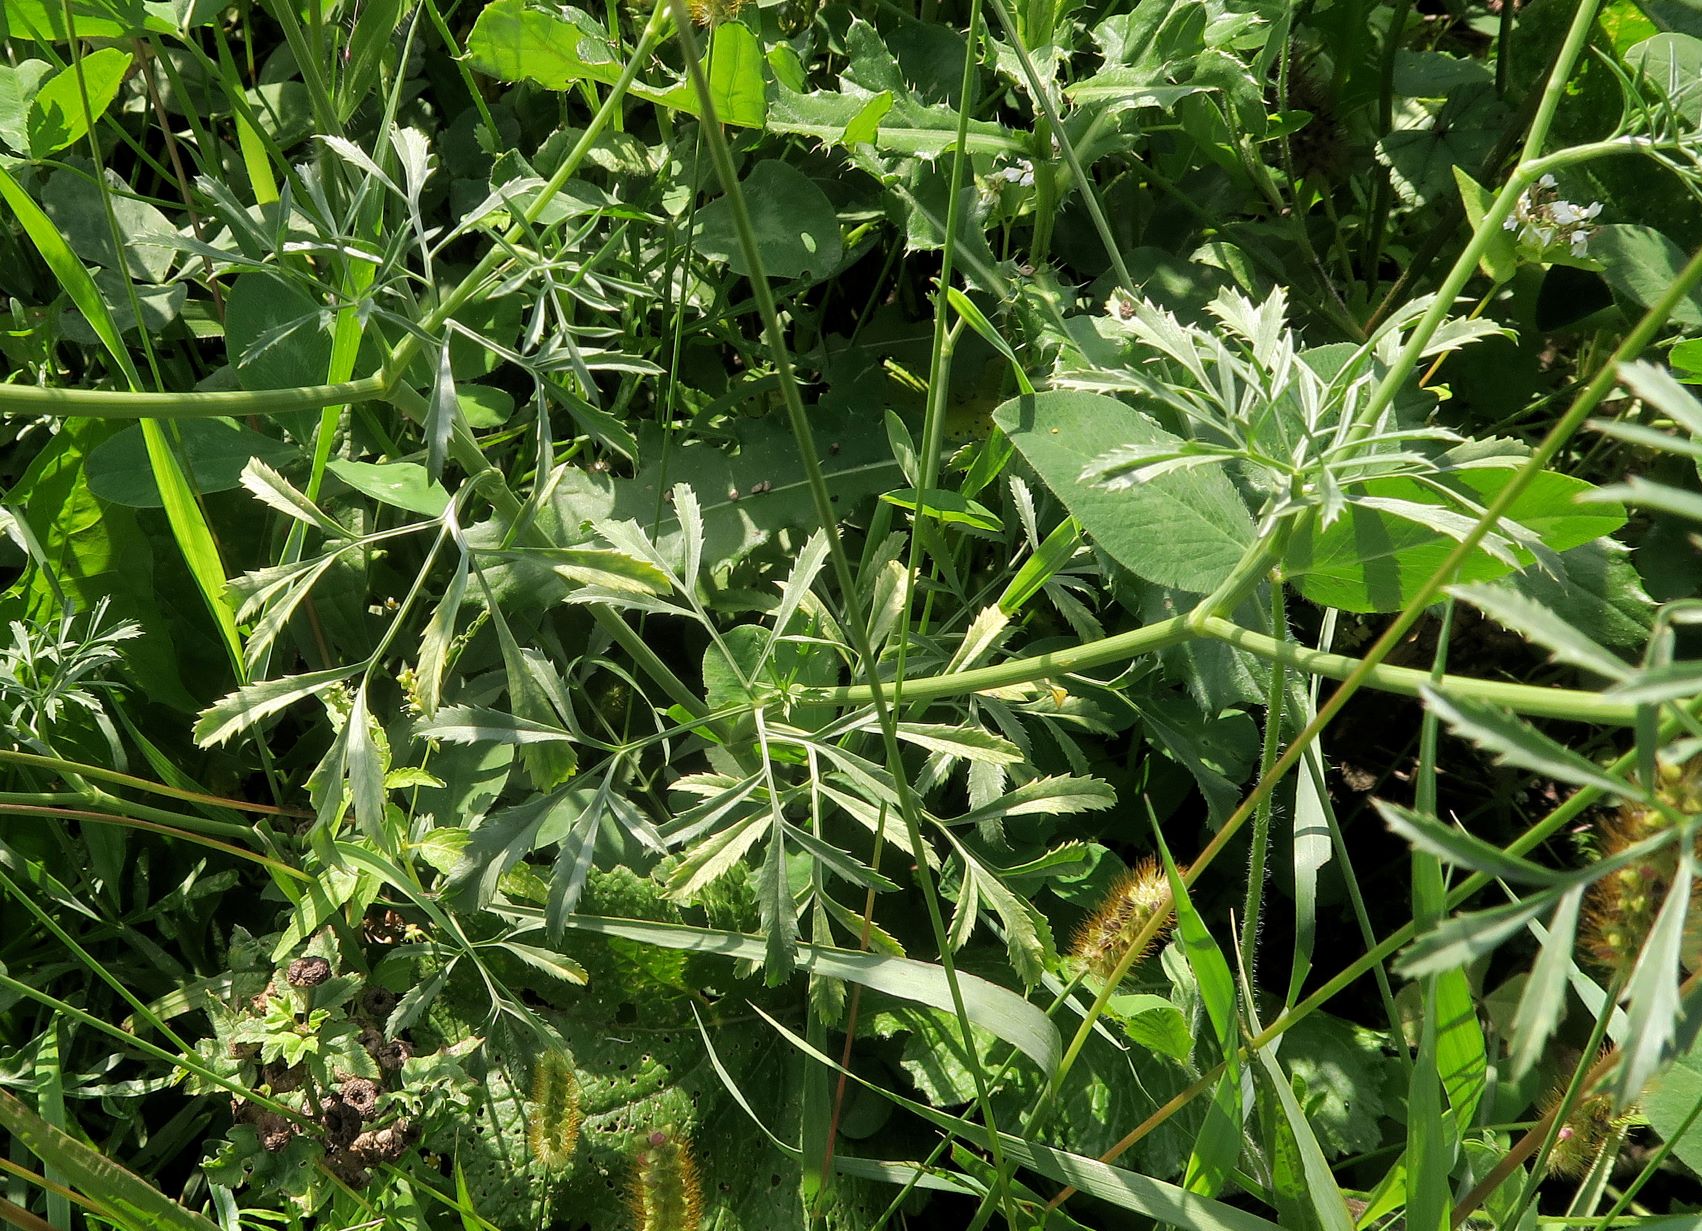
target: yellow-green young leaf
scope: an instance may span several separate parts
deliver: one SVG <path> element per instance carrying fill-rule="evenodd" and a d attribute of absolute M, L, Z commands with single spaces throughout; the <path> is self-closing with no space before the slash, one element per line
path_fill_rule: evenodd
<path fill-rule="evenodd" d="M 612 86 L 621 75 L 622 67 L 599 21 L 575 7 L 552 11 L 530 5 L 524 0 L 496 0 L 482 10 L 467 41 L 468 57 L 474 68 L 504 80 L 530 80 L 549 89 L 564 90 L 577 81 L 588 80 Z M 719 121 L 746 127 L 762 127 L 766 108 L 761 52 L 754 35 L 741 24 L 727 23 L 717 27 L 707 65 L 711 96 Z M 634 81 L 628 93 L 660 106 L 697 116 L 700 102 L 688 84 L 663 89 Z"/>
<path fill-rule="evenodd" d="M 31 104 L 28 119 L 28 138 L 31 157 L 39 161 L 81 139 L 89 130 L 89 120 L 98 120 L 112 103 L 131 63 L 131 54 L 114 48 L 104 48 L 83 56 L 45 81 Z M 83 94 L 86 89 L 88 108 L 85 112 Z"/>
<path fill-rule="evenodd" d="M 1504 283 L 1513 277 L 1518 267 L 1515 242 L 1510 232 L 1498 226 L 1493 228 L 1479 261 L 1480 269 L 1496 284 Z M 1467 220 L 1474 231 L 1479 231 L 1493 196 L 1460 167 L 1456 165 L 1452 169 L 1462 200 Z"/>
<path fill-rule="evenodd" d="M 12 1095 L 0 1090 L 0 1124 L 17 1143 L 57 1170 L 76 1188 L 101 1205 L 101 1214 L 127 1231 L 218 1231 L 215 1223 L 179 1205 L 127 1169 L 42 1119 Z"/>

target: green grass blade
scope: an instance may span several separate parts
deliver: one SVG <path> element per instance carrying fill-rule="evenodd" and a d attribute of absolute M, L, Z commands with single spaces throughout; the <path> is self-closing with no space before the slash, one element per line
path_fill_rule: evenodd
<path fill-rule="evenodd" d="M 219 1231 L 215 1223 L 175 1203 L 132 1172 L 47 1122 L 11 1094 L 0 1090 L 0 1123 L 14 1140 L 64 1176 L 78 1189 L 101 1202 L 119 1225 L 131 1231 Z"/>

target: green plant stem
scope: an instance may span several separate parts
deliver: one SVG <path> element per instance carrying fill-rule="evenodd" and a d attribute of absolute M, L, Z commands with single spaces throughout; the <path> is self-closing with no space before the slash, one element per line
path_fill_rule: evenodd
<path fill-rule="evenodd" d="M 1553 166 L 1565 166 L 1597 155 L 1587 152 L 1615 142 L 1601 142 L 1566 150 L 1546 158 L 1539 157 L 1573 67 L 1583 50 L 1601 0 L 1580 0 L 1566 37 L 1552 67 L 1526 137 L 1518 167 L 1473 232 L 1472 237 L 1436 293 L 1435 299 L 1366 403 L 1349 432 L 1349 441 L 1357 441 L 1367 435 L 1412 373 L 1425 348 L 1453 308 L 1454 303 L 1477 268 L 1479 260 L 1526 188 Z"/>
<path fill-rule="evenodd" d="M 704 136 L 737 233 L 788 420 L 806 475 L 818 521 L 827 539 L 829 556 L 846 609 L 844 624 L 872 691 L 872 702 L 915 865 L 915 873 L 953 1005 L 954 1016 L 965 1041 L 974 1038 L 921 829 L 920 808 L 907 777 L 897 735 L 896 719 L 881 687 L 866 616 L 855 610 L 859 592 L 838 528 L 838 520 L 816 448 L 756 236 L 726 137 L 716 118 L 714 103 L 682 0 L 670 0 L 688 75 L 700 102 Z M 1011 1225 L 1016 1225 L 1007 1169 L 985 1073 L 972 1050 L 969 1065 L 976 1092 L 976 1103 L 988 1132 L 996 1184 Z"/>
<path fill-rule="evenodd" d="M 1085 207 L 1121 286 L 1131 294 L 1138 294 L 1138 289 L 1127 267 L 1100 203 L 1096 187 L 1082 165 L 1045 84 L 1041 80 L 1006 0 L 989 0 L 1022 70 L 1031 97 L 1044 116 L 1082 196 Z M 1037 176 L 1043 169 L 1036 166 Z"/>
<path fill-rule="evenodd" d="M 1190 626 L 1191 616 L 1179 616 L 1070 648 L 954 673 L 911 679 L 904 684 L 904 702 L 919 703 L 1052 679 L 1152 653 L 1198 637 L 1209 637 L 1315 676 L 1346 680 L 1364 665 L 1360 659 L 1297 646 L 1245 628 L 1220 616 L 1203 617 Z M 1440 685 L 1452 694 L 1493 703 L 1525 715 L 1587 721 L 1601 726 L 1635 726 L 1637 707 L 1582 690 L 1550 688 L 1462 676 L 1444 676 Z M 1431 680 L 1429 671 L 1377 664 L 1371 667 L 1362 681 L 1367 687 L 1416 698 Z M 872 691 L 865 684 L 801 691 L 799 700 L 849 706 L 869 704 Z"/>
<path fill-rule="evenodd" d="M 1250 983 L 1256 971 L 1257 943 L 1265 881 L 1272 803 L 1268 798 L 1256 814 L 1250 847 L 1240 943 L 1242 964 Z M 1280 754 L 1286 683 L 1286 665 L 1279 659 L 1272 670 L 1268 691 L 1260 765 L 1261 773 L 1268 772 Z M 1271 620 L 1273 629 L 1282 630 L 1288 626 L 1283 588 L 1279 585 L 1271 587 Z"/>
<path fill-rule="evenodd" d="M 277 414 L 384 398 L 391 387 L 385 376 L 374 376 L 332 385 L 303 386 L 272 390 L 169 393 L 152 393 L 90 389 L 48 388 L 0 383 L 0 414 L 133 420 L 146 418 L 166 420 Z"/>
<path fill-rule="evenodd" d="M 59 776 L 67 775 L 104 781 L 142 791 L 211 807 L 275 815 L 302 816 L 306 813 L 269 804 L 257 804 L 173 787 L 112 770 L 79 762 L 12 749 L 0 749 L 0 764 L 11 764 L 40 769 Z"/>

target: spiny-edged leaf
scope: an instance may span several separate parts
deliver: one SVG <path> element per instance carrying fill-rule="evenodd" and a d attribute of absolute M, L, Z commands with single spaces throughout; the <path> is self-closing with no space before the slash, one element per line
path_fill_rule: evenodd
<path fill-rule="evenodd" d="M 728 449 L 700 438 L 670 445 L 664 470 L 661 433 L 648 424 L 638 432 L 640 458 L 649 459 L 634 478 L 622 479 L 578 468 L 565 469 L 541 518 L 551 542 L 583 541 L 582 524 L 626 519 L 656 530 L 654 536 L 664 555 L 678 556 L 679 522 L 658 486 L 689 474 L 704 520 L 703 560 L 718 573 L 785 530 L 815 530 L 818 523 L 802 462 L 783 416 L 737 419 L 728 430 Z M 903 481 L 880 432 L 870 432 L 854 410 L 817 409 L 810 420 L 822 466 L 841 516 L 852 516 L 859 503 Z"/>
<path fill-rule="evenodd" d="M 266 505 L 297 520 L 313 526 L 333 538 L 346 539 L 354 537 L 351 533 L 258 457 L 249 457 L 240 475 L 241 485 Z"/>
<path fill-rule="evenodd" d="M 530 968 L 551 978 L 572 984 L 583 985 L 588 981 L 584 967 L 572 959 L 551 950 L 511 940 L 497 941 L 493 946 L 511 954 Z"/>
<path fill-rule="evenodd" d="M 1016 894 L 1000 878 L 997 871 L 979 860 L 968 847 L 954 840 L 953 845 L 964 865 L 965 875 L 963 895 L 966 899 L 971 893 L 997 914 L 1005 930 L 1007 947 L 1013 969 L 1026 984 L 1032 985 L 1038 981 L 1057 954 L 1049 923 L 1029 900 Z M 974 918 L 974 903 L 960 902 L 959 909 Z"/>
<path fill-rule="evenodd" d="M 689 901 L 702 889 L 730 870 L 766 832 L 771 827 L 771 819 L 766 812 L 756 812 L 742 818 L 704 839 L 691 849 L 670 872 L 667 882 L 667 890 L 670 897 L 678 901 Z"/>
<path fill-rule="evenodd" d="M 797 911 L 788 876 L 783 826 L 776 824 L 770 827 L 767 847 L 757 875 L 757 899 L 759 914 L 766 936 L 764 967 L 766 979 L 771 987 L 782 983 L 798 965 L 798 936 Z"/>
<path fill-rule="evenodd" d="M 1359 612 L 1398 611 L 1449 556 L 1456 544 L 1452 533 L 1358 503 L 1351 503 L 1327 529 L 1305 523 L 1291 539 L 1284 558 L 1284 570 L 1303 595 L 1313 603 Z M 1559 552 L 1586 544 L 1625 525 L 1624 509 L 1615 503 L 1580 503 L 1580 498 L 1594 490 L 1587 482 L 1551 470 L 1538 473 L 1513 503 L 1503 519 L 1534 533 L 1548 549 Z M 1490 503 L 1512 475 L 1512 470 L 1497 467 L 1456 470 L 1447 476 L 1447 484 L 1479 508 Z M 1429 505 L 1443 510 L 1442 497 L 1408 476 L 1369 480 L 1357 489 L 1367 496 L 1404 501 L 1407 507 Z M 1481 547 L 1468 556 L 1450 581 L 1491 581 L 1514 571 L 1509 565 Z M 1525 566 L 1535 559 L 1529 551 L 1515 547 L 1512 555 Z"/>
<path fill-rule="evenodd" d="M 774 612 L 772 633 L 762 650 L 752 670 L 752 676 L 760 676 L 781 637 L 787 632 L 792 618 L 809 592 L 812 584 L 828 556 L 829 543 L 825 532 L 818 530 L 811 535 L 798 555 L 782 588 L 781 598 Z"/>
<path fill-rule="evenodd" d="M 1114 448 L 1128 443 L 1180 445 L 1182 440 L 1161 429 L 1151 417 L 1114 398 L 1092 393 L 1053 391 L 1007 401 L 993 413 L 996 423 L 1093 540 L 1120 564 L 1146 580 L 1199 592 L 1211 591 L 1240 561 L 1255 537 L 1252 519 L 1227 475 L 1218 466 L 1166 475 L 1131 490 L 1115 491 L 1081 481 L 1084 469 Z"/>
<path fill-rule="evenodd" d="M 460 705 L 443 707 L 432 717 L 414 725 L 414 734 L 421 738 L 443 740 L 458 744 L 497 743 L 516 746 L 541 743 L 568 742 L 573 737 L 564 729 L 551 723 L 534 721 L 496 710 Z"/>
<path fill-rule="evenodd" d="M 950 823 L 955 826 L 977 825 L 981 826 L 1013 816 L 1034 814 L 1061 815 L 1101 810 L 1111 807 L 1117 802 L 1115 792 L 1109 784 L 1097 778 L 1060 775 L 1037 778 L 1007 791 L 999 798 L 954 818 Z"/>
<path fill-rule="evenodd" d="M 1569 889 L 1558 899 L 1542 941 L 1542 947 L 1525 987 L 1514 1019 L 1511 1042 L 1511 1069 L 1514 1080 L 1524 1077 L 1544 1055 L 1549 1040 L 1558 1025 L 1565 1001 L 1580 909 L 1585 887 L 1580 885 Z"/>
<path fill-rule="evenodd" d="M 855 982 L 879 992 L 952 1013 L 953 1003 L 943 970 L 936 965 L 884 954 L 862 953 L 802 943 L 797 947 L 797 966 L 800 970 Z M 1016 993 L 961 970 L 957 977 L 970 1021 L 1019 1049 L 1049 1074 L 1062 1053 L 1057 1030 L 1042 1012 Z M 762 962 L 769 946 L 764 937 L 689 926 L 571 915 L 566 921 L 568 929 L 618 937 L 662 947 Z"/>
<path fill-rule="evenodd" d="M 581 788 L 569 788 L 535 796 L 518 805 L 492 813 L 475 827 L 465 849 L 463 861 L 449 881 L 450 892 L 460 895 L 474 908 L 481 908 L 491 901 L 504 874 L 540 843 L 539 833 L 547 823 L 567 824 L 585 809 L 587 793 Z"/>
<path fill-rule="evenodd" d="M 357 664 L 252 683 L 243 686 L 202 712 L 195 727 L 194 738 L 201 747 L 216 745 L 303 698 L 314 695 L 358 673 L 363 668 Z"/>
<path fill-rule="evenodd" d="M 1610 679 L 1622 679 L 1630 669 L 1625 661 L 1598 644 L 1565 617 L 1526 595 L 1502 586 L 1483 584 L 1468 584 L 1453 587 L 1451 593 L 1476 607 L 1498 623 L 1547 649 L 1555 660 L 1585 669 Z"/>
<path fill-rule="evenodd" d="M 382 834 L 384 815 L 384 774 L 387 767 L 387 760 L 373 738 L 365 687 L 356 689 L 353 706 L 345 721 L 347 726 L 346 765 L 357 823 L 369 837 L 378 840 Z"/>
<path fill-rule="evenodd" d="M 172 1201 L 149 1183 L 78 1139 L 47 1122 L 10 1093 L 0 1090 L 0 1122 L 16 1144 L 36 1156 L 79 1190 L 98 1201 L 119 1225 L 162 1231 L 215 1231 L 216 1224 Z"/>
<path fill-rule="evenodd" d="M 426 1011 L 442 990 L 452 972 L 456 959 L 451 960 L 430 970 L 401 996 L 384 1025 L 386 1036 L 393 1037 L 410 1028 Z"/>
<path fill-rule="evenodd" d="M 1392 831 L 1419 849 L 1457 866 L 1523 884 L 1552 885 L 1568 879 L 1565 875 L 1510 854 L 1464 831 L 1443 824 L 1435 818 L 1383 800 L 1373 800 L 1374 805 Z"/>
<path fill-rule="evenodd" d="M 1529 921 L 1552 908 L 1559 895 L 1557 891 L 1545 891 L 1503 906 L 1454 916 L 1415 939 L 1397 962 L 1397 969 L 1406 976 L 1416 978 L 1454 968 L 1462 968 L 1492 951 L 1525 928 Z"/>
<path fill-rule="evenodd" d="M 1534 728 L 1519 717 L 1497 707 L 1426 685 L 1422 690 L 1426 705 L 1456 733 L 1495 755 L 1498 763 L 1511 765 L 1575 785 L 1593 787 L 1617 796 L 1635 792 L 1633 787 L 1601 770 L 1596 764 Z"/>
<path fill-rule="evenodd" d="M 934 753 L 957 759 L 1000 765 L 1019 764 L 1023 759 L 1021 751 L 1012 743 L 1004 738 L 978 728 L 924 723 L 905 722 L 896 724 L 898 738 Z"/>

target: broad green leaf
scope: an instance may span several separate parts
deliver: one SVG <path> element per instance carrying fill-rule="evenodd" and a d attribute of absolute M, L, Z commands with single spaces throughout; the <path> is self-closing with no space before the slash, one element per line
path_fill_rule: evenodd
<path fill-rule="evenodd" d="M 1181 442 L 1143 413 L 1110 397 L 1088 393 L 1052 391 L 1008 401 L 995 410 L 995 422 L 1091 537 L 1116 562 L 1146 580 L 1201 593 L 1210 591 L 1230 573 L 1254 541 L 1254 525 L 1242 500 L 1221 468 L 1198 469 L 1161 477 L 1139 487 L 1115 492 L 1082 483 L 1079 476 L 1096 459 L 1124 443 Z"/>
<path fill-rule="evenodd" d="M 123 180 L 110 170 L 105 172 L 111 208 L 124 248 L 122 264 L 113 246 L 112 235 L 100 192 L 87 173 L 64 168 L 51 175 L 42 192 L 43 209 L 63 233 L 72 250 L 87 263 L 117 272 L 120 264 L 131 279 L 157 284 L 166 278 L 178 254 L 172 245 L 180 238 L 177 228 L 157 208 L 133 195 Z M 115 310 L 128 308 L 122 297 L 107 296 Z"/>
<path fill-rule="evenodd" d="M 1702 1043 L 1694 1043 L 1689 1050 L 1678 1057 L 1672 1066 L 1652 1081 L 1639 1100 L 1639 1108 L 1662 1139 L 1672 1144 L 1674 1154 L 1693 1171 L 1702 1172 L 1702 1116 L 1696 1116 L 1696 1110 L 1702 1103 Z"/>
<path fill-rule="evenodd" d="M 75 143 L 88 133 L 90 120 L 98 121 L 115 99 L 132 61 L 131 53 L 110 47 L 87 53 L 43 82 L 31 103 L 27 122 L 29 150 L 32 159 L 40 160 Z M 85 89 L 88 109 L 83 106 Z"/>
<path fill-rule="evenodd" d="M 1456 544 L 1452 536 L 1413 521 L 1351 504 L 1327 529 L 1310 522 L 1291 538 L 1284 562 L 1285 571 L 1304 597 L 1317 604 L 1358 612 L 1398 611 L 1449 555 Z M 1592 490 L 1589 484 L 1556 471 L 1539 472 L 1508 511 L 1505 518 L 1531 531 L 1552 551 L 1563 552 L 1613 532 L 1625 523 L 1623 508 L 1615 504 L 1579 504 L 1579 497 Z M 1480 507 L 1487 504 L 1512 475 L 1510 469 L 1463 469 L 1447 475 L 1447 482 Z M 1437 506 L 1441 498 L 1411 478 L 1388 478 L 1369 481 L 1360 489 L 1369 495 Z M 1481 548 L 1467 557 L 1452 580 L 1458 582 L 1489 581 L 1514 571 Z M 1519 547 L 1512 551 L 1527 566 L 1534 557 Z"/>
<path fill-rule="evenodd" d="M 1590 255 L 1603 264 L 1603 276 L 1629 313 L 1634 316 L 1651 307 L 1672 287 L 1687 259 L 1686 253 L 1673 240 L 1651 227 L 1632 224 L 1609 224 L 1594 227 L 1590 240 Z M 1694 290 L 1674 306 L 1669 319 L 1672 324 L 1693 327 L 1702 325 L 1702 293 Z"/>
<path fill-rule="evenodd" d="M 238 275 L 226 293 L 226 345 L 241 384 L 248 389 L 284 388 L 323 381 L 331 358 L 332 340 L 326 330 L 327 316 L 322 305 L 279 275 L 255 272 Z"/>
<path fill-rule="evenodd" d="M 1502 227 L 1498 226 L 1493 228 L 1479 262 L 1482 272 L 1496 284 L 1501 284 L 1511 279 L 1518 271 L 1516 244 L 1511 234 Z M 1451 169 L 1462 200 L 1467 222 L 1474 232 L 1480 230 L 1485 215 L 1493 201 L 1493 195 L 1480 185 L 1458 164 Z"/>
<path fill-rule="evenodd" d="M 703 561 L 711 573 L 719 573 L 784 530 L 814 531 L 819 526 L 803 465 L 783 415 L 765 415 L 756 419 L 736 419 L 727 430 L 738 452 L 729 452 L 699 437 L 669 445 L 667 465 L 660 463 L 663 447 L 660 433 L 647 426 L 638 431 L 638 455 L 647 461 L 633 478 L 615 478 L 573 467 L 565 470 L 541 519 L 552 543 L 584 542 L 583 524 L 628 519 L 655 529 L 653 536 L 664 557 L 678 557 L 679 520 L 663 495 L 681 475 L 688 475 L 698 499 L 704 525 Z M 852 516 L 860 503 L 904 482 L 879 429 L 870 431 L 857 410 L 821 407 L 811 412 L 811 424 L 821 464 L 841 516 Z"/>
<path fill-rule="evenodd" d="M 143 1179 L 76 1138 L 48 1123 L 11 1094 L 0 1090 L 0 1122 L 17 1145 L 30 1152 L 69 1181 L 71 1185 L 99 1203 L 119 1225 L 139 1231 L 216 1231 L 216 1224 L 174 1202 Z"/>
<path fill-rule="evenodd" d="M 29 148 L 28 119 L 31 102 L 42 81 L 54 72 L 52 66 L 43 59 L 23 59 L 15 65 L 0 64 L 0 141 L 19 154 L 27 153 Z"/>
<path fill-rule="evenodd" d="M 1284 1031 L 1280 1054 L 1295 1084 L 1302 1086 L 1305 1115 L 1320 1144 L 1332 1157 L 1362 1153 L 1376 1148 L 1382 1141 L 1380 1119 L 1394 1110 L 1390 1078 L 1400 1071 L 1383 1056 L 1383 1038 L 1377 1033 L 1323 1012 L 1313 1012 Z"/>
<path fill-rule="evenodd" d="M 1409 110 L 1401 125 L 1380 139 L 1375 150 L 1378 160 L 1390 169 L 1391 180 L 1405 203 L 1425 206 L 1443 200 L 1453 188 L 1452 169 L 1457 166 L 1476 167 L 1482 166 L 1508 121 L 1510 112 L 1497 94 L 1492 81 L 1455 89 L 1433 116 L 1421 107 Z"/>
<path fill-rule="evenodd" d="M 434 518 L 441 516 L 449 502 L 449 497 L 439 484 L 430 478 L 426 469 L 414 463 L 398 462 L 375 464 L 338 458 L 329 463 L 327 470 L 352 488 L 386 505 Z"/>
<path fill-rule="evenodd" d="M 834 271 L 844 255 L 835 210 L 819 185 L 784 161 L 769 158 L 753 166 L 740 185 L 755 236 L 764 271 L 770 277 L 819 279 Z M 727 263 L 732 272 L 748 277 L 752 274 L 737 233 L 729 200 L 723 196 L 698 210 L 698 248 L 706 257 Z"/>
<path fill-rule="evenodd" d="M 801 943 L 797 947 L 797 968 L 802 971 L 855 982 L 876 991 L 951 1013 L 955 1012 L 943 968 L 916 960 Z M 961 970 L 957 977 L 970 1023 L 1015 1046 L 1049 1074 L 1056 1066 L 1062 1051 L 1057 1031 L 1045 1014 L 1016 993 Z M 768 947 L 765 938 L 705 928 L 574 915 L 565 920 L 567 929 L 632 940 L 661 947 L 752 961 L 763 961 Z"/>
<path fill-rule="evenodd" d="M 612 85 L 619 79 L 623 67 L 598 20 L 576 8 L 551 10 L 526 4 L 525 0 L 496 0 L 481 11 L 467 42 L 468 59 L 478 70 L 507 81 L 530 80 L 549 89 L 562 90 L 580 80 Z M 709 81 L 717 116 L 723 122 L 750 128 L 764 125 L 760 50 L 751 31 L 735 22 L 718 26 L 709 55 Z M 634 81 L 629 90 L 631 96 L 692 115 L 699 114 L 699 101 L 689 86 L 679 85 L 663 88 Z"/>
<path fill-rule="evenodd" d="M 253 460 L 272 467 L 284 466 L 300 457 L 297 448 L 246 427 L 230 419 L 195 419 L 179 420 L 172 429 L 187 482 L 199 493 L 223 492 L 242 485 L 244 470 Z M 93 449 L 87 461 L 90 489 L 101 499 L 134 508 L 161 508 L 162 499 L 150 468 L 142 425 L 130 424 Z"/>
<path fill-rule="evenodd" d="M 133 38 L 145 33 L 176 34 L 179 26 L 177 6 L 167 0 L 73 0 L 68 6 L 64 0 L 6 0 L 6 18 L 11 35 L 43 42 L 69 42 L 74 33 L 77 38 Z"/>

